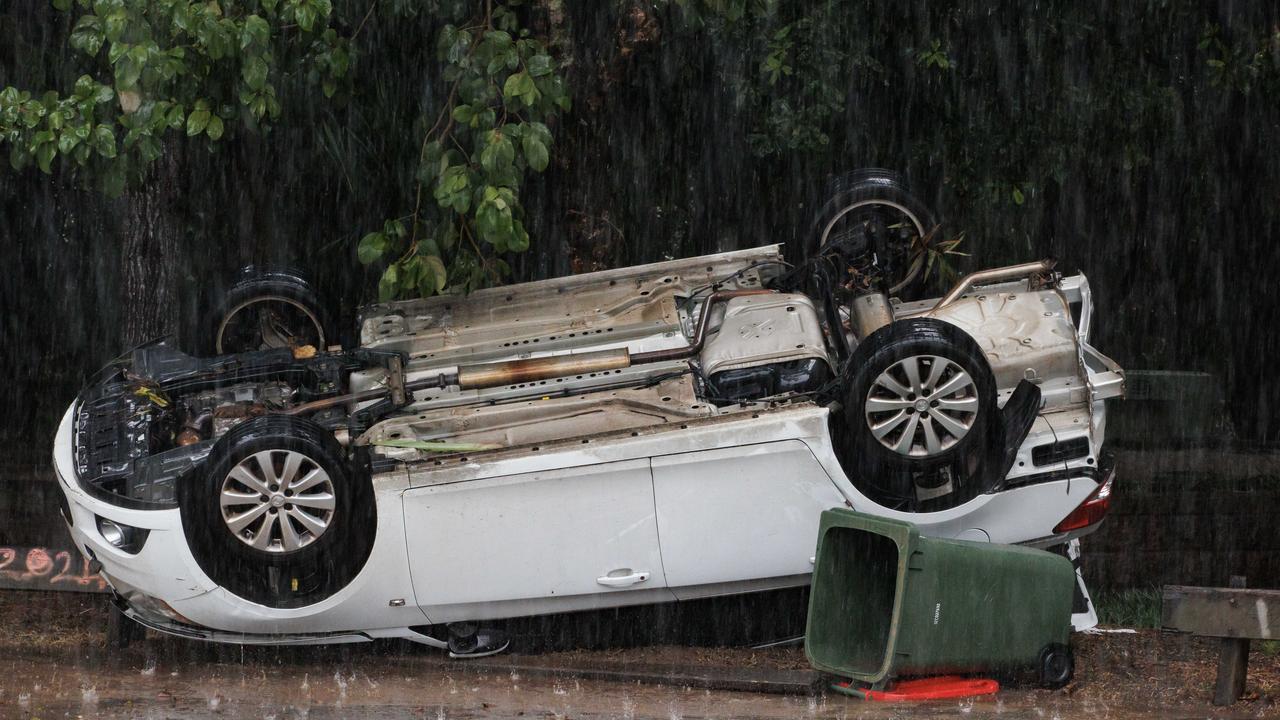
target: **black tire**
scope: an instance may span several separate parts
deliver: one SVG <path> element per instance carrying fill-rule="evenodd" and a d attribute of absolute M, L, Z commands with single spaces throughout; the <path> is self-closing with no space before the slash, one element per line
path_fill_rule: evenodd
<path fill-rule="evenodd" d="M 889 508 L 917 512 L 944 510 L 966 502 L 981 492 L 984 465 L 989 444 L 999 427 L 995 380 L 983 351 L 969 335 L 954 325 L 928 317 L 899 320 L 874 332 L 855 349 L 848 366 L 843 409 L 832 429 L 842 463 L 858 488 L 871 499 Z M 922 382 L 914 386 L 905 374 L 913 364 Z M 903 393 L 899 395 L 888 389 L 895 377 Z M 916 387 L 933 391 L 919 396 L 906 393 Z M 947 428 L 968 424 L 965 432 L 949 432 Z M 935 367 L 940 375 L 930 384 Z M 954 385 L 957 391 L 943 392 Z"/>
<path fill-rule="evenodd" d="M 354 579 L 367 562 L 376 531 L 376 509 L 367 465 L 349 462 L 331 432 L 311 421 L 288 416 L 263 416 L 241 423 L 217 441 L 208 458 L 188 481 L 180 484 L 179 499 L 185 533 L 197 561 L 211 579 L 240 597 L 272 607 L 298 607 L 312 604 L 332 595 Z M 247 499 L 224 507 L 224 494 L 248 499 L 250 485 L 243 476 L 246 469 L 256 481 L 268 485 L 261 497 L 269 500 Z M 306 488 L 295 496 L 284 485 L 270 486 L 272 476 L 299 477 L 292 487 Z M 262 513 L 239 533 L 232 531 L 231 523 L 261 509 Z M 261 457 L 269 458 L 273 468 L 269 476 L 259 463 Z M 310 471 L 321 470 L 325 479 L 309 487 L 303 480 L 323 477 Z M 316 503 L 327 503 L 326 496 L 332 497 L 332 510 L 316 509 Z M 323 524 L 323 531 L 316 532 L 307 529 Z M 290 473 L 290 460 L 298 458 Z M 251 546 L 254 539 L 266 541 Z"/>
<path fill-rule="evenodd" d="M 1048 645 L 1041 651 L 1037 665 L 1039 684 L 1044 687 L 1054 689 L 1063 687 L 1071 681 L 1074 671 L 1074 655 L 1070 648 L 1059 643 L 1053 643 Z"/>
<path fill-rule="evenodd" d="M 280 268 L 269 269 L 250 266 L 241 270 L 235 281 L 220 298 L 203 334 L 201 351 L 209 355 L 222 355 L 278 347 L 299 347 L 310 345 L 320 352 L 339 341 L 326 304 L 305 276 L 297 270 Z"/>
<path fill-rule="evenodd" d="M 886 288 L 890 294 L 912 300 L 925 283 L 923 255 L 918 252 L 920 240 L 935 232 L 936 222 L 931 210 L 910 192 L 901 176 L 888 170 L 870 168 L 850 172 L 835 178 L 829 185 L 828 198 L 815 217 L 811 233 L 810 257 L 838 244 L 848 256 L 869 253 L 872 249 L 864 246 L 859 228 L 863 223 L 877 222 L 889 231 L 883 249 L 887 257 L 878 258 L 886 274 Z"/>

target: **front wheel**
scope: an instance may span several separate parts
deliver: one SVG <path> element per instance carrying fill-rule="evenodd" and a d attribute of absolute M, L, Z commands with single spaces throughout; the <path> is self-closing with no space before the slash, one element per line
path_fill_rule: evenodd
<path fill-rule="evenodd" d="M 308 420 L 286 416 L 262 416 L 237 425 L 215 444 L 199 478 L 184 484 L 179 496 L 187 537 L 198 562 L 213 580 L 243 598 L 275 607 L 295 607 L 314 603 L 345 587 L 363 567 L 371 549 L 376 527 L 376 511 L 367 470 L 348 460 L 330 431 Z"/>

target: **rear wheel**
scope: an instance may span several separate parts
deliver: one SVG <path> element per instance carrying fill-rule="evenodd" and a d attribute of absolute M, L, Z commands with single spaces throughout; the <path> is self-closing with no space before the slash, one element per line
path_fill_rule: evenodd
<path fill-rule="evenodd" d="M 839 251 L 862 273 L 875 272 L 883 275 L 884 289 L 890 294 L 909 298 L 923 285 L 926 258 L 925 247 L 937 224 L 928 207 L 911 193 L 900 175 L 883 169 L 861 169 L 838 177 L 830 183 L 830 196 L 815 218 L 812 235 L 816 240 L 816 252 Z"/>
<path fill-rule="evenodd" d="M 187 537 L 198 562 L 210 577 L 233 593 L 252 601 L 276 607 L 295 607 L 314 603 L 345 587 L 362 569 L 372 546 L 376 528 L 376 510 L 367 469 L 349 461 L 330 431 L 308 420 L 286 416 L 263 416 L 237 425 L 216 443 L 199 477 L 184 485 L 179 497 Z"/>
<path fill-rule="evenodd" d="M 890 508 L 914 511 L 942 510 L 962 503 L 977 495 L 988 442 L 998 424 L 994 378 L 983 353 L 974 340 L 957 327 L 935 319 L 915 318 L 895 322 L 869 335 L 852 354 L 841 427 L 833 428 L 845 467 L 857 485 L 871 499 Z"/>
<path fill-rule="evenodd" d="M 240 276 L 222 298 L 211 318 L 211 326 L 207 333 L 208 351 L 217 355 L 285 347 L 298 350 L 309 346 L 320 352 L 337 340 L 324 303 L 309 282 L 296 270 L 249 268 L 242 270 Z"/>

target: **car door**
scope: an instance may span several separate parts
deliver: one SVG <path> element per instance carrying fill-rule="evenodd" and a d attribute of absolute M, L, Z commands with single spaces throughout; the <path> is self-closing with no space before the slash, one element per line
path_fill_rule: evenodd
<path fill-rule="evenodd" d="M 831 507 L 845 506 L 845 500 L 805 443 L 795 439 L 655 457 L 652 467 L 662 558 L 669 586 L 679 599 L 802 585 L 811 572 L 820 514 Z"/>
<path fill-rule="evenodd" d="M 675 599 L 666 588 L 658 541 L 650 466 L 647 458 L 425 486 L 406 490 L 404 508 L 410 567 L 417 602 L 433 623 L 559 612 Z"/>

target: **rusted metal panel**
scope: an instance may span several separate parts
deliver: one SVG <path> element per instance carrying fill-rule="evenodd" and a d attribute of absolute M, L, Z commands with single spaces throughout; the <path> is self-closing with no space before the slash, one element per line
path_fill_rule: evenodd
<path fill-rule="evenodd" d="M 1162 626 L 1167 629 L 1182 631 L 1204 636 L 1231 638 L 1264 639 L 1280 638 L 1280 590 L 1188 587 L 1184 586 L 1165 586 L 1163 595 Z"/>

